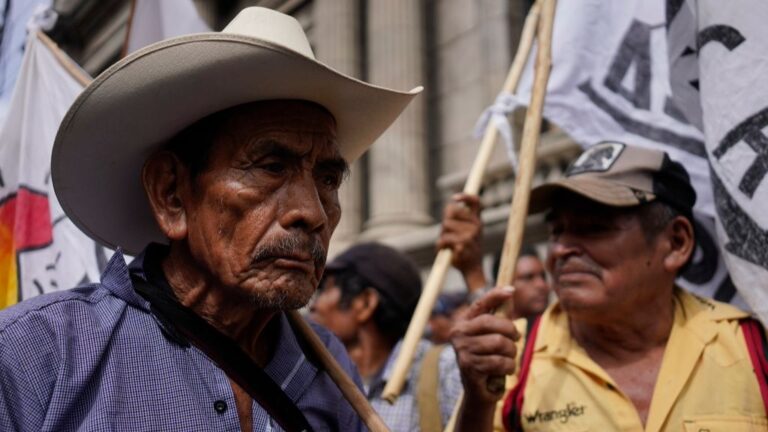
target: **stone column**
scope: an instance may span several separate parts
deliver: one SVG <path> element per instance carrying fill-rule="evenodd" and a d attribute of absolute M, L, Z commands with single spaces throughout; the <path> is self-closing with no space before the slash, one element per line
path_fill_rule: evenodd
<path fill-rule="evenodd" d="M 359 0 L 315 0 L 312 5 L 313 21 L 313 49 L 318 60 L 343 73 L 357 78 L 361 78 L 360 19 Z M 357 239 L 362 229 L 363 214 L 362 197 L 362 167 L 359 161 L 351 165 L 351 174 L 342 186 L 339 193 L 342 210 L 342 218 L 332 238 L 331 252 L 340 251 Z"/>
<path fill-rule="evenodd" d="M 429 215 L 428 168 L 426 161 L 427 148 L 425 114 L 425 95 L 416 98 L 390 129 L 376 143 L 369 152 L 369 188 L 370 216 L 365 225 L 365 238 L 380 238 L 405 232 L 431 223 Z M 414 0 L 372 0 L 367 2 L 368 80 L 374 84 L 402 90 L 406 90 L 423 83 L 425 75 L 423 71 L 424 53 L 424 30 L 422 22 L 422 2 Z"/>

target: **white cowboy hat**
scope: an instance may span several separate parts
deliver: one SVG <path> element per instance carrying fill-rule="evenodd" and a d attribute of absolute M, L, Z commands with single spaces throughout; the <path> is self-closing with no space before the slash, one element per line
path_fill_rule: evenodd
<path fill-rule="evenodd" d="M 166 242 L 165 238 L 157 227 L 143 189 L 140 174 L 145 159 L 188 125 L 215 112 L 245 103 L 262 100 L 291 99 L 312 101 L 324 107 L 335 117 L 341 154 L 350 163 L 362 154 L 395 120 L 421 88 L 400 92 L 374 86 L 336 72 L 316 60 L 300 24 L 291 17 L 269 9 L 245 8 L 221 33 L 202 33 L 174 38 L 148 46 L 119 61 L 96 78 L 75 101 L 62 122 L 54 144 L 52 156 L 52 179 L 57 197 L 68 217 L 90 237 L 112 248 L 119 246 L 129 253 L 137 253 L 151 241 Z"/>

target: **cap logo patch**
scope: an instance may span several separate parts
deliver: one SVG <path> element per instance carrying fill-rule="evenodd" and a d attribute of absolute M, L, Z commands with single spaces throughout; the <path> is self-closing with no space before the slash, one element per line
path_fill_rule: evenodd
<path fill-rule="evenodd" d="M 613 165 L 625 147 L 625 144 L 617 143 L 600 143 L 586 150 L 568 169 L 564 175 L 570 176 L 587 172 L 603 172 L 609 170 Z"/>

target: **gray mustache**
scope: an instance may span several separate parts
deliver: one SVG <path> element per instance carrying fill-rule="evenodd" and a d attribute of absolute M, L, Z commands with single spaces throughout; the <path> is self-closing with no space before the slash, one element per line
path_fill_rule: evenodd
<path fill-rule="evenodd" d="M 316 266 L 323 266 L 326 260 L 326 251 L 321 241 L 316 237 L 309 237 L 305 235 L 300 235 L 296 234 L 283 237 L 261 246 L 257 248 L 253 257 L 253 262 L 257 262 L 268 259 L 289 256 L 304 255 L 308 252 Z"/>

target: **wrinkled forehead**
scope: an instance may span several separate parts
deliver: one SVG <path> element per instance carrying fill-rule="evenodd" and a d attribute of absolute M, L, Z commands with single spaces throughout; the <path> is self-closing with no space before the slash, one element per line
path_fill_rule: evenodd
<path fill-rule="evenodd" d="M 216 127 L 213 140 L 214 147 L 230 147 L 226 149 L 215 149 L 227 153 L 242 151 L 261 151 L 282 149 L 301 156 L 313 155 L 321 160 L 332 159 L 341 159 L 336 133 L 336 123 L 334 118 L 324 107 L 311 102 L 291 100 L 280 100 L 259 102 L 243 105 L 226 111 Z"/>

